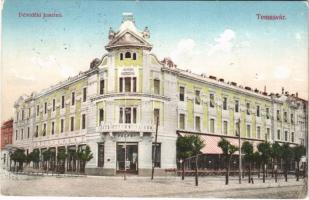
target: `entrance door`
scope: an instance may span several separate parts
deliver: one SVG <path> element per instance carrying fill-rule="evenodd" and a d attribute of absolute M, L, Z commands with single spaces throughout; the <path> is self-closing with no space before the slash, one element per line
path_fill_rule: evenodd
<path fill-rule="evenodd" d="M 117 172 L 124 172 L 126 168 L 126 172 L 131 173 L 137 173 L 138 167 L 138 143 L 126 143 L 120 142 L 122 143 L 117 143 L 117 161 L 116 165 Z M 125 153 L 126 151 L 126 155 L 125 157 Z"/>

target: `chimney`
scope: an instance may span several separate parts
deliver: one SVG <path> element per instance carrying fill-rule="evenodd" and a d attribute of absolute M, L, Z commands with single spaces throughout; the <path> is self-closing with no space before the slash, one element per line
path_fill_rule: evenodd
<path fill-rule="evenodd" d="M 296 96 L 298 99 L 298 92 L 296 92 Z"/>
<path fill-rule="evenodd" d="M 264 93 L 266 93 L 266 84 L 264 87 Z"/>
<path fill-rule="evenodd" d="M 282 94 L 284 94 L 284 87 L 282 87 Z"/>

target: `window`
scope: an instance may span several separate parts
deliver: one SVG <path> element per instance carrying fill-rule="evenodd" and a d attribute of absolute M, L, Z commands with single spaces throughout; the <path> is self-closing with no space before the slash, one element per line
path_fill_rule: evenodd
<path fill-rule="evenodd" d="M 280 131 L 281 130 L 277 130 L 277 139 L 280 140 L 280 135 L 281 137 Z"/>
<path fill-rule="evenodd" d="M 103 167 L 104 165 L 104 145 L 103 143 L 99 143 L 98 146 L 98 167 Z"/>
<path fill-rule="evenodd" d="M 15 140 L 18 140 L 18 131 L 17 129 L 15 134 L 17 134 L 15 136 Z"/>
<path fill-rule="evenodd" d="M 131 58 L 131 53 L 130 52 L 126 52 L 125 54 L 125 58 Z"/>
<path fill-rule="evenodd" d="M 184 114 L 180 114 L 179 117 L 179 128 L 181 129 L 185 129 L 185 115 Z"/>
<path fill-rule="evenodd" d="M 223 110 L 227 110 L 227 97 L 223 97 Z"/>
<path fill-rule="evenodd" d="M 86 102 L 87 98 L 87 88 L 83 88 L 83 102 Z"/>
<path fill-rule="evenodd" d="M 247 115 L 250 115 L 250 103 L 246 103 L 246 111 Z"/>
<path fill-rule="evenodd" d="M 280 110 L 277 110 L 277 120 L 280 121 Z"/>
<path fill-rule="evenodd" d="M 136 60 L 136 53 L 133 53 L 133 60 Z"/>
<path fill-rule="evenodd" d="M 291 132 L 291 142 L 294 142 L 294 132 Z"/>
<path fill-rule="evenodd" d="M 105 82 L 104 80 L 100 80 L 100 94 L 104 94 Z"/>
<path fill-rule="evenodd" d="M 210 94 L 210 107 L 214 108 L 215 104 L 214 98 L 214 94 Z"/>
<path fill-rule="evenodd" d="M 27 130 L 27 138 L 30 138 L 30 127 L 28 127 Z"/>
<path fill-rule="evenodd" d="M 64 108 L 65 106 L 65 96 L 62 96 L 61 104 L 61 108 Z"/>
<path fill-rule="evenodd" d="M 200 96 L 200 92 L 201 91 L 197 90 L 195 92 L 195 104 L 200 105 L 201 101 Z"/>
<path fill-rule="evenodd" d="M 37 107 L 36 115 L 39 116 L 39 112 L 40 108 L 38 104 Z"/>
<path fill-rule="evenodd" d="M 137 113 L 137 108 L 135 107 L 121 107 L 119 111 L 120 111 L 119 118 L 119 123 L 136 123 Z"/>
<path fill-rule="evenodd" d="M 238 136 L 240 131 L 240 122 L 238 121 L 236 121 L 235 126 L 235 135 Z"/>
<path fill-rule="evenodd" d="M 247 125 L 247 137 L 250 138 L 251 136 L 251 127 L 248 123 Z"/>
<path fill-rule="evenodd" d="M 120 53 L 120 60 L 123 60 L 123 53 Z"/>
<path fill-rule="evenodd" d="M 55 111 L 55 99 L 53 99 L 53 104 L 52 102 L 53 106 L 52 104 L 52 110 Z"/>
<path fill-rule="evenodd" d="M 120 92 L 136 92 L 136 77 L 122 77 L 118 80 L 120 80 L 119 89 Z"/>
<path fill-rule="evenodd" d="M 265 140 L 266 140 L 270 138 L 270 128 L 267 128 L 267 131 L 265 136 Z"/>
<path fill-rule="evenodd" d="M 178 100 L 183 101 L 184 101 L 185 89 L 185 88 L 181 86 L 179 89 L 180 90 L 179 93 L 179 97 L 180 99 Z"/>
<path fill-rule="evenodd" d="M 285 131 L 285 141 L 288 141 L 288 131 Z"/>
<path fill-rule="evenodd" d="M 156 125 L 157 123 L 158 120 L 158 127 L 160 124 L 160 109 L 154 109 L 154 121 Z"/>
<path fill-rule="evenodd" d="M 19 112 L 17 112 L 16 115 L 16 119 L 18 122 L 19 116 Z"/>
<path fill-rule="evenodd" d="M 24 120 L 24 110 L 22 110 L 22 120 Z"/>
<path fill-rule="evenodd" d="M 215 132 L 215 120 L 214 119 L 210 119 L 210 132 L 213 133 Z"/>
<path fill-rule="evenodd" d="M 284 122 L 287 122 L 288 121 L 287 116 L 287 112 L 284 112 Z"/>
<path fill-rule="evenodd" d="M 257 128 L 257 138 L 260 139 L 261 139 L 261 129 L 259 125 Z"/>
<path fill-rule="evenodd" d="M 54 132 L 54 122 L 52 122 L 51 126 L 52 124 L 51 133 L 53 136 Z"/>
<path fill-rule="evenodd" d="M 160 94 L 160 80 L 156 79 L 154 79 L 154 93 L 156 94 Z"/>
<path fill-rule="evenodd" d="M 259 104 L 256 108 L 256 113 L 257 117 L 260 117 L 260 108 Z"/>
<path fill-rule="evenodd" d="M 65 132 L 64 131 L 64 119 L 61 119 L 60 130 L 61 133 Z"/>
<path fill-rule="evenodd" d="M 86 127 L 86 114 L 82 114 L 82 129 L 85 129 Z"/>
<path fill-rule="evenodd" d="M 235 112 L 239 112 L 239 101 L 237 100 L 235 100 Z"/>
<path fill-rule="evenodd" d="M 21 140 L 23 140 L 23 129 L 21 129 Z"/>
<path fill-rule="evenodd" d="M 38 137 L 39 132 L 39 128 L 37 124 L 36 127 L 35 137 Z"/>
<path fill-rule="evenodd" d="M 46 134 L 46 123 L 44 123 L 43 126 L 43 134 L 41 135 L 45 136 Z"/>
<path fill-rule="evenodd" d="M 31 108 L 29 108 L 28 111 L 28 116 L 30 119 L 31 115 Z"/>
<path fill-rule="evenodd" d="M 99 125 L 101 125 L 101 122 L 105 121 L 104 120 L 104 111 L 105 110 L 101 109 L 99 111 Z"/>
<path fill-rule="evenodd" d="M 47 111 L 47 102 L 45 102 L 44 105 L 44 112 L 46 115 Z"/>
<path fill-rule="evenodd" d="M 125 83 L 125 92 L 130 92 L 131 90 L 131 78 L 130 77 L 126 77 L 125 79 L 124 77 Z"/>
<path fill-rule="evenodd" d="M 75 105 L 75 92 L 72 92 L 71 97 L 71 104 L 72 106 Z"/>
<path fill-rule="evenodd" d="M 292 113 L 290 116 L 291 119 L 291 123 L 294 124 L 294 115 Z"/>
<path fill-rule="evenodd" d="M 73 131 L 74 131 L 74 117 L 71 117 L 71 122 L 70 120 L 71 124 L 70 122 L 71 126 L 70 130 Z"/>
<path fill-rule="evenodd" d="M 223 121 L 223 134 L 226 135 L 228 134 L 228 122 L 227 121 Z"/>
<path fill-rule="evenodd" d="M 161 166 L 161 144 L 159 143 L 153 143 L 152 146 L 152 161 L 154 164 L 154 166 L 160 168 Z"/>
<path fill-rule="evenodd" d="M 133 77 L 133 92 L 136 92 L 136 77 Z"/>
<path fill-rule="evenodd" d="M 195 118 L 195 130 L 199 132 L 201 131 L 200 118 L 201 117 L 197 116 Z"/>
<path fill-rule="evenodd" d="M 266 118 L 269 119 L 270 119 L 269 112 L 269 108 L 266 108 Z"/>

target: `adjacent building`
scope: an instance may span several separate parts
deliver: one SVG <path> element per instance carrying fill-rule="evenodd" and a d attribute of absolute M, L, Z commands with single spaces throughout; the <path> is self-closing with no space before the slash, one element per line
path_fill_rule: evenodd
<path fill-rule="evenodd" d="M 11 119 L 4 122 L 3 123 L 1 127 L 1 160 L 1 164 L 2 166 L 6 166 L 8 162 L 7 162 L 9 158 L 8 151 L 6 151 L 6 149 L 8 146 L 8 145 L 12 144 L 13 125 L 13 119 Z"/>
<path fill-rule="evenodd" d="M 37 93 L 20 97 L 15 104 L 13 144 L 29 152 L 38 148 L 41 152 L 51 147 L 56 152 L 63 148 L 74 150 L 89 145 L 94 155 L 93 159 L 87 163 L 86 174 L 114 175 L 124 170 L 141 175 L 146 175 L 151 173 L 153 154 L 154 149 L 157 153 L 155 164 L 157 174 L 163 173 L 167 169 L 176 168 L 177 164 L 176 155 L 176 142 L 178 135 L 191 134 L 199 134 L 207 145 L 202 151 L 208 154 L 217 154 L 221 153 L 217 146 L 217 142 L 220 137 L 224 137 L 235 143 L 239 129 L 242 140 L 252 141 L 255 145 L 259 142 L 266 140 L 271 141 L 287 142 L 293 145 L 304 144 L 307 131 L 307 101 L 299 98 L 297 94 L 289 94 L 283 90 L 281 94 L 270 94 L 245 86 L 241 86 L 234 82 L 228 82 L 223 79 L 210 76 L 194 74 L 187 70 L 179 69 L 168 57 L 161 62 L 151 51 L 153 46 L 149 42 L 150 32 L 146 26 L 143 31 L 138 30 L 132 14 L 125 13 L 121 24 L 117 32 L 110 28 L 108 37 L 109 41 L 105 48 L 107 53 L 91 62 L 89 69 L 77 75 Z M 157 119 L 158 119 L 158 148 L 154 148 L 154 139 Z"/>

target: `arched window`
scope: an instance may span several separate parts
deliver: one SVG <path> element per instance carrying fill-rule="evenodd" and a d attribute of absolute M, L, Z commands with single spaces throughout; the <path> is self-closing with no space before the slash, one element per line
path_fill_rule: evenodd
<path fill-rule="evenodd" d="M 123 53 L 120 53 L 120 60 L 123 60 Z"/>
<path fill-rule="evenodd" d="M 136 60 L 136 53 L 133 53 L 133 60 Z"/>
<path fill-rule="evenodd" d="M 130 52 L 126 52 L 125 54 L 125 58 L 131 58 L 131 53 Z"/>

